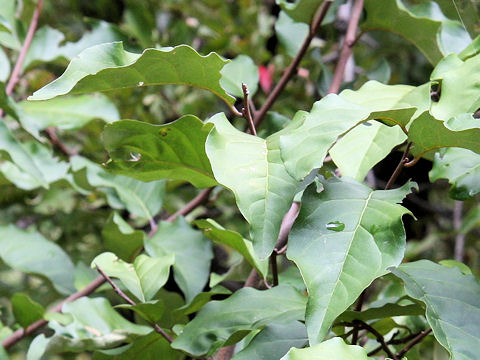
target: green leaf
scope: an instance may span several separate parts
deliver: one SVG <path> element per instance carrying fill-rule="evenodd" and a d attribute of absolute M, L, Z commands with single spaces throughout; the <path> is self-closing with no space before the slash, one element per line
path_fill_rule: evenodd
<path fill-rule="evenodd" d="M 108 276 L 120 279 L 127 289 L 138 299 L 142 302 L 151 300 L 168 279 L 169 271 L 170 267 L 175 263 L 175 256 L 171 254 L 161 257 L 152 258 L 145 255 L 141 255 L 137 256 L 132 264 L 127 263 L 120 259 L 114 254 L 109 252 L 105 252 L 97 256 L 92 262 L 92 268 L 100 267 Z"/>
<path fill-rule="evenodd" d="M 42 305 L 34 301 L 27 295 L 23 293 L 15 293 L 11 299 L 12 306 L 12 310 L 16 320 L 21 326 L 21 327 L 26 328 L 33 323 L 38 320 L 42 319 L 45 312 L 45 310 Z"/>
<path fill-rule="evenodd" d="M 10 62 L 4 51 L 0 48 L 0 82 L 6 82 L 8 79 L 10 74 L 11 68 Z M 3 108 L 3 105 L 0 107 Z M 1 24 L 0 22 L 0 26 L 1 28 Z"/>
<path fill-rule="evenodd" d="M 289 237 L 287 257 L 296 263 L 304 279 L 309 295 L 306 316 L 306 321 L 310 344 L 317 344 L 323 340 L 336 317 L 345 311 L 371 282 L 386 273 L 388 267 L 398 265 L 403 258 L 405 247 L 405 232 L 402 222 L 402 215 L 411 213 L 398 203 L 417 185 L 409 182 L 399 189 L 384 191 L 374 191 L 368 187 L 351 179 L 332 178 L 322 182 L 324 190 L 318 194 L 315 183 L 307 188 L 302 199 L 302 208 Z M 344 229 L 334 231 L 329 229 L 328 225 L 334 222 L 344 224 Z"/>
<path fill-rule="evenodd" d="M 0 15 L 0 32 L 7 32 L 11 33 L 11 28 L 9 23 L 4 17 Z"/>
<path fill-rule="evenodd" d="M 195 356 L 205 355 L 209 356 L 220 348 L 237 342 L 250 331 L 258 329 L 273 322 L 289 323 L 294 320 L 302 320 L 305 309 L 306 298 L 300 293 L 291 287 L 281 285 L 264 291 L 260 291 L 252 288 L 242 288 L 227 299 L 222 301 L 212 301 L 202 308 L 195 318 L 186 325 L 182 332 L 172 343 L 172 348 L 183 350 Z"/>
<path fill-rule="evenodd" d="M 130 322 L 125 319 L 115 311 L 107 300 L 103 298 L 98 298 L 92 299 L 84 297 L 70 303 L 65 303 L 62 308 L 62 313 L 67 314 L 74 320 L 67 325 L 61 325 L 55 321 L 50 321 L 48 326 L 55 331 L 54 336 L 48 339 L 48 343 L 46 343 L 45 355 L 50 355 L 58 353 L 92 351 L 92 350 L 112 348 L 131 341 L 139 336 L 148 334 L 152 331 L 150 326 L 138 325 Z M 40 359 L 41 354 L 39 357 L 32 357 L 32 360 Z"/>
<path fill-rule="evenodd" d="M 117 27 L 104 21 L 94 21 L 91 31 L 85 32 L 78 42 L 65 42 L 65 37 L 63 33 L 48 26 L 44 26 L 36 31 L 33 39 L 26 56 L 22 68 L 24 70 L 39 63 L 51 62 L 60 59 L 70 60 L 76 56 L 82 51 L 87 48 L 99 44 L 122 40 L 127 40 L 127 37 L 119 31 Z"/>
<path fill-rule="evenodd" d="M 365 349 L 359 346 L 353 345 L 348 345 L 340 338 L 336 337 L 322 343 L 314 345 L 314 346 L 301 349 L 292 348 L 281 360 L 367 360 L 372 358 L 367 357 L 367 353 Z"/>
<path fill-rule="evenodd" d="M 18 114 L 17 116 L 15 105 L 11 98 L 6 94 L 6 89 L 5 84 L 4 82 L 0 82 L 0 109 L 1 109 L 8 115 L 16 119 L 18 119 Z"/>
<path fill-rule="evenodd" d="M 359 181 L 363 181 L 369 170 L 388 155 L 394 147 L 404 142 L 408 138 L 399 127 L 389 127 L 378 122 L 367 122 L 353 129 L 344 136 L 331 148 L 329 152 L 333 160 L 338 167 L 342 175 L 350 177 Z"/>
<path fill-rule="evenodd" d="M 275 31 L 279 41 L 285 49 L 288 56 L 295 57 L 301 46 L 309 31 L 309 27 L 307 24 L 300 22 L 296 22 L 287 15 L 282 11 L 279 15 L 278 19 L 275 23 Z"/>
<path fill-rule="evenodd" d="M 449 351 L 452 359 L 474 359 L 477 355 L 476 349 L 480 343 L 480 285 L 473 275 L 463 275 L 458 268 L 450 268 L 436 264 L 427 260 L 422 260 L 404 264 L 390 270 L 404 281 L 407 293 L 412 297 L 425 303 L 427 320 L 431 327 L 438 342 Z"/>
<path fill-rule="evenodd" d="M 95 353 L 93 360 L 130 360 L 134 359 L 149 360 L 158 360 L 160 355 L 162 360 L 178 360 L 184 358 L 183 354 L 171 348 L 167 340 L 154 331 L 149 334 L 138 338 L 133 341 L 132 344 L 126 346 L 124 350 L 118 354 L 110 354 L 114 352 L 118 352 L 118 349 L 112 350 L 111 351 L 107 350 Z"/>
<path fill-rule="evenodd" d="M 125 304 L 117 305 L 116 308 L 128 309 L 133 311 L 146 320 L 152 324 L 156 324 L 162 317 L 165 310 L 165 306 L 162 300 L 155 300 L 155 301 L 151 301 L 135 304 L 137 305 Z"/>
<path fill-rule="evenodd" d="M 201 219 L 195 221 L 194 224 L 200 228 L 208 238 L 218 243 L 226 245 L 236 250 L 264 277 L 267 277 L 269 260 L 259 260 L 254 252 L 252 242 L 244 238 L 238 233 L 224 228 L 212 219 Z"/>
<path fill-rule="evenodd" d="M 474 196 L 480 193 L 480 155 L 469 150 L 458 148 L 449 148 L 442 152 L 436 152 L 432 169 L 429 174 L 431 182 L 441 179 L 447 179 L 451 185 L 450 192 L 451 197 L 458 200 L 465 200 Z"/>
<path fill-rule="evenodd" d="M 38 142 L 34 141 L 23 143 L 18 142 L 2 122 L 0 125 L 0 150 L 4 150 L 9 154 L 11 161 L 7 160 L 0 162 L 0 172 L 11 182 L 19 188 L 26 190 L 32 190 L 40 187 L 49 188 L 49 184 L 64 179 L 70 181 L 71 176 L 68 174 L 69 164 L 59 160 L 53 156 L 52 151 Z"/>
<path fill-rule="evenodd" d="M 129 176 L 144 181 L 149 181 L 166 178 L 190 181 L 193 185 L 201 188 L 213 186 L 217 184 L 213 176 L 210 164 L 205 153 L 205 142 L 209 131 L 208 127 L 203 128 L 203 122 L 195 116 L 187 115 L 171 123 L 163 125 L 153 125 L 131 120 L 122 120 L 106 126 L 103 135 L 104 145 L 113 161 L 107 165 L 109 170 L 115 173 Z"/>
<path fill-rule="evenodd" d="M 27 273 L 36 274 L 46 277 L 50 281 L 57 291 L 63 294 L 70 294 L 74 292 L 73 279 L 74 268 L 73 264 L 65 252 L 56 244 L 46 239 L 38 232 L 29 232 L 21 230 L 12 225 L 0 226 L 0 256 L 5 264 L 14 269 Z"/>
<path fill-rule="evenodd" d="M 176 313 L 184 315 L 188 315 L 196 312 L 202 308 L 206 304 L 210 301 L 213 296 L 218 295 L 230 295 L 231 291 L 222 286 L 218 285 L 213 287 L 210 291 L 206 292 L 202 292 L 196 295 L 190 302 L 179 308 L 175 310 Z"/>
<path fill-rule="evenodd" d="M 288 16 L 295 21 L 310 24 L 313 16 L 320 5 L 324 0 L 296 0 L 292 3 L 291 1 L 285 0 L 276 0 L 277 3 Z M 332 1 L 328 0 L 326 1 Z"/>
<path fill-rule="evenodd" d="M 337 318 L 335 322 L 351 322 L 355 320 L 360 320 L 365 321 L 380 319 L 389 318 L 397 316 L 413 316 L 424 315 L 425 312 L 423 308 L 417 304 L 403 305 L 392 303 L 388 303 L 378 307 L 369 307 L 367 310 L 359 312 L 357 311 L 346 311 Z"/>
<path fill-rule="evenodd" d="M 28 100 L 46 100 L 58 96 L 68 94 L 76 94 L 117 89 L 131 87 L 172 84 L 180 84 L 202 88 L 210 91 L 221 98 L 227 105 L 233 106 L 234 98 L 227 94 L 220 84 L 220 71 L 227 62 L 214 53 L 204 56 L 199 55 L 192 47 L 181 45 L 173 48 L 159 49 L 147 49 L 141 54 L 136 54 L 125 51 L 122 43 L 117 42 L 93 46 L 83 51 L 73 59 L 62 76 L 34 93 Z"/>
<path fill-rule="evenodd" d="M 39 137 L 38 132 L 52 126 L 62 130 L 71 130 L 80 128 L 89 122 L 94 119 L 101 119 L 107 122 L 112 122 L 119 119 L 119 114 L 114 104 L 104 95 L 98 94 L 95 96 L 85 95 L 73 97 L 66 97 L 36 102 L 22 101 L 17 104 L 17 110 L 20 121 L 23 127 L 33 135 Z"/>
<path fill-rule="evenodd" d="M 361 26 L 362 30 L 366 31 L 379 30 L 386 30 L 398 34 L 414 44 L 426 57 L 434 65 L 451 52 L 459 52 L 465 48 L 471 41 L 469 34 L 463 29 L 461 23 L 447 19 L 443 14 L 438 4 L 432 1 L 424 3 L 420 5 L 407 8 L 401 0 L 366 0 L 364 6 L 367 13 L 366 21 Z"/>
<path fill-rule="evenodd" d="M 248 344 L 248 345 L 235 355 L 232 359 L 235 360 L 252 360 L 275 359 L 279 359 L 288 352 L 291 347 L 302 347 L 306 345 L 308 341 L 305 325 L 298 321 L 294 321 L 284 324 L 269 324 L 256 335 Z"/>
<path fill-rule="evenodd" d="M 127 177 L 106 172 L 103 168 L 87 159 L 79 156 L 74 156 L 70 158 L 70 163 L 74 172 L 77 172 L 76 177 L 76 182 L 80 183 L 80 174 L 85 173 L 87 183 L 92 186 L 104 192 L 107 196 L 107 200 L 111 207 L 115 209 L 122 209 L 126 208 L 130 213 L 141 218 L 148 219 L 152 219 L 161 209 L 165 192 L 165 180 L 152 181 L 148 183 Z M 79 185 L 88 189 L 87 184 L 79 184 Z"/>
<path fill-rule="evenodd" d="M 446 259 L 438 262 L 440 263 L 438 264 L 451 268 L 457 268 L 464 274 L 473 274 L 471 269 L 465 264 L 456 260 L 450 259 Z"/>
<path fill-rule="evenodd" d="M 117 212 L 113 212 L 108 219 L 106 224 L 102 231 L 102 237 L 104 240 L 105 249 L 114 253 L 121 259 L 128 262 L 132 261 L 136 254 L 142 249 L 145 235 L 144 231 L 133 229 Z"/>
<path fill-rule="evenodd" d="M 279 137 L 282 131 L 270 136 L 266 140 L 239 131 L 230 124 L 224 114 L 220 113 L 208 120 L 215 125 L 208 136 L 206 144 L 206 152 L 211 164 L 216 180 L 234 193 L 240 211 L 250 224 L 253 246 L 259 258 L 264 259 L 270 255 L 277 240 L 281 222 L 283 217 L 290 207 L 297 189 L 297 181 L 288 174 L 281 159 L 279 147 Z"/>
<path fill-rule="evenodd" d="M 156 257 L 171 254 L 175 254 L 175 262 L 173 265 L 174 279 L 184 294 L 187 301 L 189 301 L 202 291 L 208 280 L 210 269 L 210 264 L 213 257 L 213 253 L 211 243 L 203 235 L 200 231 L 193 230 L 183 217 L 179 216 L 174 222 L 159 222 L 157 230 L 153 236 L 145 239 L 145 249 L 148 254 Z"/>
<path fill-rule="evenodd" d="M 242 83 L 246 84 L 248 88 L 250 97 L 253 97 L 257 91 L 258 88 L 259 76 L 258 68 L 250 57 L 245 55 L 240 55 L 224 66 L 221 71 L 222 77 L 220 80 L 220 84 L 225 91 L 237 97 L 243 98 Z"/>

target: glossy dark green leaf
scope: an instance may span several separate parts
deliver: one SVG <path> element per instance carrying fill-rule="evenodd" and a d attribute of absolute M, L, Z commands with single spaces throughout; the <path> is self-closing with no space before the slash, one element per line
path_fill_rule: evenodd
<path fill-rule="evenodd" d="M 224 228 L 213 220 L 211 219 L 202 219 L 194 221 L 194 224 L 204 231 L 205 236 L 218 243 L 226 245 L 236 250 L 262 275 L 266 277 L 268 270 L 268 260 L 259 260 L 254 252 L 252 244 L 249 240 L 245 239 L 238 233 Z"/>
<path fill-rule="evenodd" d="M 151 300 L 168 279 L 170 267 L 174 264 L 175 258 L 173 254 L 153 258 L 145 255 L 141 255 L 137 256 L 132 264 L 127 263 L 120 259 L 114 254 L 109 252 L 105 252 L 97 256 L 92 262 L 92 268 L 100 267 L 108 276 L 118 278 L 133 295 L 142 302 Z"/>
<path fill-rule="evenodd" d="M 45 277 L 50 281 L 57 291 L 63 294 L 70 294 L 74 292 L 73 279 L 74 268 L 73 264 L 65 252 L 56 244 L 46 239 L 38 232 L 28 232 L 11 225 L 6 226 L 0 226 L 0 256 L 5 264 L 14 269 L 27 273 L 40 275 Z"/>
<path fill-rule="evenodd" d="M 173 348 L 183 350 L 195 356 L 200 356 L 208 353 L 210 355 L 217 351 L 220 347 L 238 342 L 242 338 L 250 331 L 258 329 L 270 323 L 279 321 L 286 323 L 303 318 L 305 309 L 306 297 L 291 287 L 281 285 L 268 290 L 262 291 L 251 288 L 243 288 L 224 301 L 212 301 L 205 305 L 193 320 L 186 325 L 182 332 L 172 344 Z"/>
<path fill-rule="evenodd" d="M 302 199 L 302 208 L 289 237 L 287 257 L 296 263 L 301 272 L 309 294 L 306 316 L 306 322 L 311 346 L 323 340 L 336 317 L 346 310 L 372 281 L 387 273 L 387 268 L 402 261 L 405 249 L 405 232 L 402 222 L 402 215 L 411 213 L 399 204 L 416 184 L 408 183 L 399 189 L 384 191 L 374 191 L 368 187 L 351 179 L 332 178 L 322 182 L 324 190 L 318 194 L 316 184 L 312 184 L 305 192 Z M 335 221 L 345 224 L 344 231 L 332 231 L 326 225 Z"/>
<path fill-rule="evenodd" d="M 204 56 L 199 55 L 192 47 L 181 45 L 174 48 L 148 49 L 141 54 L 135 54 L 124 50 L 122 43 L 116 42 L 93 46 L 84 50 L 73 59 L 62 76 L 34 93 L 28 100 L 46 100 L 60 95 L 112 90 L 122 88 L 155 85 L 180 84 L 202 88 L 210 91 L 218 96 L 229 106 L 233 106 L 234 98 L 227 94 L 219 83 L 221 76 L 220 71 L 227 62 L 214 53 Z"/>
<path fill-rule="evenodd" d="M 231 359 L 236 360 L 252 360 L 275 359 L 279 359 L 288 352 L 289 348 L 296 347 L 301 348 L 308 343 L 306 328 L 302 322 L 297 321 L 293 321 L 285 324 L 277 324 L 273 323 L 268 325 L 263 329 L 239 352 Z"/>
<path fill-rule="evenodd" d="M 367 353 L 365 349 L 356 345 L 348 345 L 340 338 L 336 337 L 308 348 L 300 349 L 293 348 L 280 360 L 359 360 L 367 360 L 372 358 L 367 357 Z"/>
<path fill-rule="evenodd" d="M 42 319 L 45 312 L 45 310 L 42 305 L 34 301 L 27 295 L 23 293 L 16 293 L 11 297 L 12 309 L 16 321 L 22 326 L 20 327 L 26 328 L 33 323 L 38 320 Z"/>
<path fill-rule="evenodd" d="M 102 191 L 106 194 L 109 205 L 115 209 L 126 209 L 132 214 L 144 219 L 151 219 L 161 210 L 165 189 L 165 180 L 159 180 L 146 183 L 142 181 L 119 175 L 116 175 L 108 172 L 98 165 L 85 158 L 78 156 L 74 156 L 70 158 L 70 163 L 73 171 L 77 173 L 76 181 L 80 186 L 90 190 L 88 184 L 98 191 Z M 86 184 L 80 181 L 80 174 L 84 174 L 86 178 Z"/>
<path fill-rule="evenodd" d="M 131 262 L 136 254 L 143 248 L 145 233 L 142 231 L 133 229 L 117 212 L 113 212 L 110 216 L 105 226 L 102 230 L 102 237 L 103 237 L 106 250 L 113 252 L 121 259 L 128 262 Z"/>
<path fill-rule="evenodd" d="M 480 341 L 480 285 L 477 279 L 472 275 L 463 275 L 458 268 L 449 268 L 424 259 L 416 262 L 403 264 L 390 270 L 404 281 L 407 293 L 412 297 L 426 303 L 426 317 L 438 342 L 449 351 L 452 359 L 475 359 Z"/>
<path fill-rule="evenodd" d="M 157 232 L 151 237 L 145 239 L 145 250 L 149 255 L 154 257 L 163 256 L 167 254 L 174 254 L 175 258 L 175 262 L 173 265 L 174 279 L 184 294 L 187 301 L 190 301 L 196 295 L 202 291 L 208 280 L 210 269 L 210 264 L 213 257 L 211 242 L 203 236 L 201 232 L 193 229 L 186 221 L 183 217 L 179 217 L 173 222 L 159 222 Z"/>
<path fill-rule="evenodd" d="M 145 181 L 151 181 L 166 178 L 190 181 L 193 185 L 203 188 L 216 185 L 208 159 L 205 153 L 205 142 L 209 131 L 208 127 L 203 129 L 203 122 L 195 116 L 187 115 L 171 123 L 163 125 L 153 125 L 131 120 L 122 120 L 106 126 L 103 135 L 104 144 L 112 160 L 107 166 L 110 171 Z"/>

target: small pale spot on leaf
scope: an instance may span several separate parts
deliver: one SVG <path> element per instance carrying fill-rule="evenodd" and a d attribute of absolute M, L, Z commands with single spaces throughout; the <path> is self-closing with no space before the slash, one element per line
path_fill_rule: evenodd
<path fill-rule="evenodd" d="M 328 230 L 335 231 L 339 232 L 344 230 L 345 228 L 345 224 L 339 221 L 334 221 L 327 224 L 326 223 L 326 227 Z"/>

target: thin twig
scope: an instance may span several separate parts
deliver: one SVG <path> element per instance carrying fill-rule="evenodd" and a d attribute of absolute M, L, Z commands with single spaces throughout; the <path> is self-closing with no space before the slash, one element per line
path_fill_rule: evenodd
<path fill-rule="evenodd" d="M 357 30 L 360 17 L 362 12 L 363 6 L 363 0 L 356 0 L 353 7 L 347 30 L 342 48 L 332 81 L 328 93 L 338 93 L 340 89 L 344 75 L 346 66 L 349 59 L 352 54 L 352 48 L 358 39 L 356 35 Z"/>
<path fill-rule="evenodd" d="M 123 299 L 128 303 L 134 307 L 137 303 L 133 300 L 119 288 L 107 274 L 96 264 L 95 265 L 95 266 L 97 270 L 101 275 L 111 286 L 116 293 Z M 155 331 L 165 338 L 169 343 L 172 343 L 173 341 L 172 337 L 165 332 L 158 324 L 153 323 L 151 324 Z"/>
<path fill-rule="evenodd" d="M 55 127 L 48 127 L 44 130 L 48 136 L 49 140 L 52 145 L 57 146 L 59 150 L 68 156 L 72 156 L 77 154 L 77 152 L 69 149 L 66 145 L 61 142 L 57 135 Z"/>
<path fill-rule="evenodd" d="M 188 214 L 196 208 L 201 205 L 207 202 L 211 193 L 213 189 L 213 187 L 202 190 L 194 199 L 193 199 L 183 207 L 179 210 L 170 216 L 165 220 L 168 222 L 172 222 L 177 219 L 176 218 L 180 216 L 184 216 Z"/>
<path fill-rule="evenodd" d="M 428 335 L 432 332 L 432 331 L 431 327 L 430 329 L 423 331 L 419 334 L 409 343 L 402 349 L 396 354 L 396 359 L 400 359 L 414 346 L 420 342 Z"/>
<path fill-rule="evenodd" d="M 465 234 L 461 230 L 462 225 L 463 205 L 463 201 L 456 200 L 454 204 L 453 217 L 453 225 L 455 232 L 456 230 L 455 242 L 454 255 L 454 259 L 462 263 L 464 259 L 465 243 Z"/>
<path fill-rule="evenodd" d="M 360 327 L 368 331 L 374 335 L 382 347 L 382 348 L 388 356 L 389 357 L 395 360 L 399 359 L 392 352 L 386 343 L 384 337 L 378 331 L 368 324 L 360 320 L 355 320 L 353 323 L 354 326 L 358 324 Z"/>
<path fill-rule="evenodd" d="M 242 88 L 244 96 L 244 107 L 242 110 L 243 117 L 245 118 L 248 124 L 251 135 L 252 134 L 257 137 L 257 134 L 251 113 L 249 97 L 249 92 L 248 88 L 246 84 L 242 83 Z"/>
<path fill-rule="evenodd" d="M 295 57 L 284 72 L 281 78 L 267 98 L 265 102 L 255 115 L 254 118 L 254 123 L 257 127 L 263 119 L 267 112 L 273 105 L 278 97 L 294 74 L 302 59 L 306 53 L 322 22 L 326 14 L 332 3 L 332 1 L 328 0 L 322 3 L 310 27 L 310 30 L 308 34 Z"/>
<path fill-rule="evenodd" d="M 105 279 L 100 276 L 93 281 L 81 290 L 73 294 L 50 309 L 49 308 L 48 312 L 61 312 L 63 305 L 66 303 L 72 302 L 82 297 L 90 295 L 92 293 L 103 284 L 105 283 Z M 22 328 L 17 330 L 8 337 L 2 341 L 2 345 L 6 350 L 28 335 L 32 333 L 46 325 L 48 321 L 42 319 L 32 324 L 26 328 Z"/>
<path fill-rule="evenodd" d="M 386 185 L 384 189 L 386 190 L 391 189 L 391 188 L 399 175 L 405 166 L 408 161 L 408 154 L 410 150 L 412 144 L 410 141 L 407 145 L 405 150 L 396 168 L 392 174 Z"/>
<path fill-rule="evenodd" d="M 368 289 L 366 289 L 364 290 L 363 290 L 359 297 L 354 309 L 354 311 L 360 312 L 362 308 L 363 304 L 365 300 L 366 291 Z M 358 338 L 358 330 L 359 329 L 355 328 L 352 335 L 352 344 L 357 344 Z"/>

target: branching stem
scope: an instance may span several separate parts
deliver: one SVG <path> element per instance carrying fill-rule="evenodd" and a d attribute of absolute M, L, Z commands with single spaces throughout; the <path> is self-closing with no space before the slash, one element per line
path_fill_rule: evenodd
<path fill-rule="evenodd" d="M 244 107 L 242 111 L 242 113 L 248 124 L 251 135 L 252 134 L 257 137 L 257 134 L 254 122 L 251 113 L 251 108 L 249 98 L 249 92 L 248 88 L 246 84 L 242 83 L 242 88 L 244 96 Z"/>

